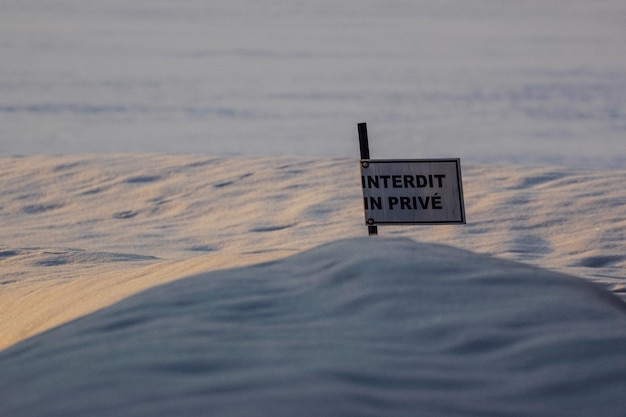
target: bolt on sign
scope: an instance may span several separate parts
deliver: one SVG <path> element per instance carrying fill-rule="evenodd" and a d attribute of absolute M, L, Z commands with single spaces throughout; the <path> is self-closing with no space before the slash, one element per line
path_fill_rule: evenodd
<path fill-rule="evenodd" d="M 393 160 L 381 160 L 361 159 L 361 177 L 366 224 L 370 226 L 381 225 L 425 224 L 466 224 L 461 178 L 460 159 Z"/>

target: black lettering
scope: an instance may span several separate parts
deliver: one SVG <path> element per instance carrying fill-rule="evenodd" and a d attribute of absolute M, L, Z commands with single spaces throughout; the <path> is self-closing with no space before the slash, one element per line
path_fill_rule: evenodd
<path fill-rule="evenodd" d="M 399 199 L 396 197 L 389 197 L 388 199 L 389 209 L 392 210 L 395 208 L 393 207 L 399 203 Z"/>
<path fill-rule="evenodd" d="M 362 187 L 365 189 L 368 188 L 424 188 L 428 187 L 432 188 L 436 187 L 443 188 L 443 181 L 446 177 L 445 174 L 431 174 L 427 175 L 401 175 L 361 176 Z"/>
<path fill-rule="evenodd" d="M 378 176 L 373 176 L 375 177 L 369 176 L 367 177 L 368 181 L 368 185 L 367 188 L 371 188 L 373 187 L 375 188 L 379 188 L 379 185 Z"/>
<path fill-rule="evenodd" d="M 421 196 L 417 198 L 421 206 L 424 210 L 428 208 L 429 200 L 430 202 L 430 197 L 426 196 L 425 199 L 425 201 Z"/>
<path fill-rule="evenodd" d="M 365 210 L 382 210 L 382 197 L 366 197 L 365 196 L 364 201 Z"/>
<path fill-rule="evenodd" d="M 410 197 L 401 197 L 400 200 L 401 210 L 410 210 L 412 209 L 411 205 L 411 201 Z"/>
<path fill-rule="evenodd" d="M 382 210 L 382 197 L 370 197 L 370 202 L 373 210 L 374 209 Z"/>
<path fill-rule="evenodd" d="M 436 210 L 439 210 L 443 208 L 442 205 L 442 197 L 437 194 L 436 194 L 431 198 L 432 204 L 432 208 Z"/>

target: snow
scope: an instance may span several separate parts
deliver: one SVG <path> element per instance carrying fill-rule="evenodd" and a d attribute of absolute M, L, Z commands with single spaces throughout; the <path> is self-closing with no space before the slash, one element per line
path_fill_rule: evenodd
<path fill-rule="evenodd" d="M 0 415 L 170 415 L 178 410 L 186 415 L 205 415 L 208 409 L 222 415 L 304 415 L 408 415 L 419 409 L 423 415 L 487 414 L 554 415 L 557 409 L 568 415 L 619 415 L 626 373 L 626 316 L 623 244 L 626 232 L 625 171 L 479 164 L 462 165 L 468 224 L 443 226 L 380 227 L 380 237 L 366 237 L 358 160 L 295 156 L 225 157 L 198 155 L 122 155 L 0 157 L 0 226 L 2 230 L 0 296 L 1 342 Z"/>
<path fill-rule="evenodd" d="M 356 123 L 369 122 L 374 157 L 394 158 L 403 153 L 416 157 L 456 157 L 477 162 L 556 164 L 590 168 L 625 167 L 626 156 L 623 139 L 626 128 L 626 11 L 622 0 L 573 1 L 565 0 L 533 0 L 521 2 L 475 1 L 337 0 L 333 1 L 277 0 L 164 1 L 58 0 L 52 5 L 42 0 L 4 1 L 0 7 L 0 155 L 138 152 L 184 152 L 227 155 L 302 155 L 351 158 L 356 152 L 353 139 Z"/>
<path fill-rule="evenodd" d="M 0 354 L 5 384 L 0 391 L 0 412 L 23 416 L 112 415 L 137 416 L 204 415 L 239 416 L 458 415 L 517 415 L 622 416 L 623 393 L 626 386 L 626 303 L 584 280 L 452 248 L 408 240 L 363 238 L 335 241 L 287 258 L 243 268 L 204 273 L 152 289 L 22 343 Z"/>
<path fill-rule="evenodd" d="M 0 370 L 0 415 L 48 416 L 263 415 L 600 415 L 621 416 L 626 376 L 624 305 L 626 298 L 626 155 L 623 140 L 626 129 L 626 6 L 619 0 L 498 2 L 493 0 L 459 1 L 294 0 L 144 1 L 7 0 L 0 3 Z M 357 125 L 367 121 L 372 158 L 461 158 L 467 225 L 380 227 L 380 237 L 366 237 L 358 158 Z"/>

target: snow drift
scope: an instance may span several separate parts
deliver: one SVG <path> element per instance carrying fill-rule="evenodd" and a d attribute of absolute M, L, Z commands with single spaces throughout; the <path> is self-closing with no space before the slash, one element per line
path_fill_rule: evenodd
<path fill-rule="evenodd" d="M 452 416 L 459 415 L 556 416 L 623 415 L 623 394 L 626 390 L 626 304 L 591 282 L 442 245 L 417 243 L 409 239 L 362 238 L 334 241 L 284 259 L 236 269 L 208 272 L 147 290 L 126 300 L 20 343 L 0 353 L 0 414 L 10 416 L 247 416 Z"/>

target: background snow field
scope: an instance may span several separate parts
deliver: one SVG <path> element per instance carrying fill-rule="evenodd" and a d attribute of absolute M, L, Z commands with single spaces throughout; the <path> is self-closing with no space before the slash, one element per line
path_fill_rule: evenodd
<path fill-rule="evenodd" d="M 291 154 L 333 157 L 354 157 L 359 154 L 354 137 L 357 122 L 369 122 L 373 158 L 408 158 L 455 157 L 478 162 L 557 164 L 601 168 L 626 166 L 626 4 L 621 0 L 436 1 L 418 0 L 287 0 L 179 0 L 93 0 L 87 1 L 1 0 L 0 13 L 0 155 L 136 152 L 184 152 L 222 154 Z"/>

